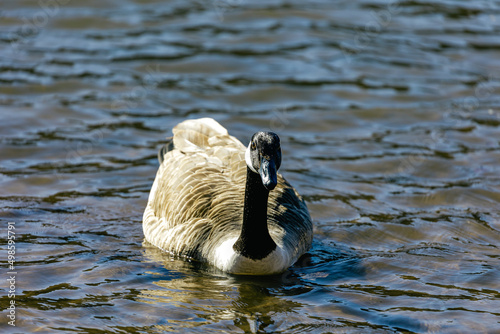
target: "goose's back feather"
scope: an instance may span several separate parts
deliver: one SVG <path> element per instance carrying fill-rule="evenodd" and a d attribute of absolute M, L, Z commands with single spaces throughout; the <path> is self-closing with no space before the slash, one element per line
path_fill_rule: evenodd
<path fill-rule="evenodd" d="M 183 122 L 174 128 L 173 147 L 163 150 L 161 163 L 153 185 L 143 219 L 143 228 L 146 239 L 157 247 L 175 254 L 188 256 L 215 264 L 217 249 L 225 242 L 238 237 L 241 230 L 247 167 L 245 161 L 245 146 L 237 139 L 229 135 L 224 128 L 212 119 L 197 119 Z M 282 176 L 278 174 L 278 186 L 270 192 L 268 204 L 268 223 L 269 233 L 279 247 L 285 247 L 294 260 L 309 248 L 312 237 L 312 226 L 306 205 L 295 190 Z"/>

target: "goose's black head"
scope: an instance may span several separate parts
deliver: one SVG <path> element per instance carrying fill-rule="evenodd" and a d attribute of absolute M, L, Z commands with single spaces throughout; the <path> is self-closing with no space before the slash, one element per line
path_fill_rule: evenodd
<path fill-rule="evenodd" d="M 277 184 L 277 172 L 281 164 L 281 149 L 279 136 L 272 132 L 256 132 L 253 136 L 246 151 L 245 157 L 248 168 L 255 173 L 260 174 L 264 187 L 268 190 L 273 190 Z"/>

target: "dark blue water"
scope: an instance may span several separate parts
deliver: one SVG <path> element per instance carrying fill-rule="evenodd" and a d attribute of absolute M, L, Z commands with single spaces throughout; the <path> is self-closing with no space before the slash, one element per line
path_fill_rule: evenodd
<path fill-rule="evenodd" d="M 4 0 L 0 8 L 0 166 L 1 280 L 2 331 L 12 333 L 222 333 L 500 333 L 500 3 L 496 1 L 261 1 L 225 0 L 203 1 L 150 1 Z M 310 254 L 281 276 L 252 278 L 227 275 L 204 265 L 170 257 L 143 243 L 142 215 L 158 165 L 155 155 L 174 125 L 188 118 L 213 117 L 245 143 L 257 130 L 270 129 L 280 134 L 283 152 L 282 173 L 306 199 L 315 225 L 315 242 Z M 15 222 L 15 297 L 9 297 L 8 222 Z M 15 301 L 15 327 L 8 324 L 11 301 Z"/>

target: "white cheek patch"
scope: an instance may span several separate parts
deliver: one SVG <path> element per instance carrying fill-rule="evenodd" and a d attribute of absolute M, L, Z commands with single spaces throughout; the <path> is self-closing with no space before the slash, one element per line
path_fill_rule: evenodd
<path fill-rule="evenodd" d="M 251 143 L 250 143 L 247 148 L 245 154 L 245 160 L 247 165 L 254 173 L 258 173 L 253 166 L 251 159 L 250 152 L 251 148 L 250 150 Z"/>

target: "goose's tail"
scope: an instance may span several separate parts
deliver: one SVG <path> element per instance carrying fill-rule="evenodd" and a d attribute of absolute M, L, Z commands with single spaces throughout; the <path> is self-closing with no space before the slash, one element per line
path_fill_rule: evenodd
<path fill-rule="evenodd" d="M 163 163 L 165 155 L 170 151 L 174 149 L 173 138 L 174 137 L 168 137 L 167 139 L 167 143 L 166 143 L 162 146 L 158 152 L 158 160 L 161 166 L 162 162 Z"/>
<path fill-rule="evenodd" d="M 239 140 L 234 137 L 229 135 L 227 130 L 215 120 L 210 118 L 202 118 L 200 119 L 188 120 L 181 123 L 174 127 L 173 132 L 174 136 L 169 138 L 167 143 L 163 146 L 161 148 L 158 153 L 158 159 L 161 165 L 164 160 L 165 155 L 170 151 L 177 149 L 184 153 L 193 152 L 201 152 L 213 147 L 218 146 L 229 148 L 231 147 L 239 149 L 245 148 Z"/>

